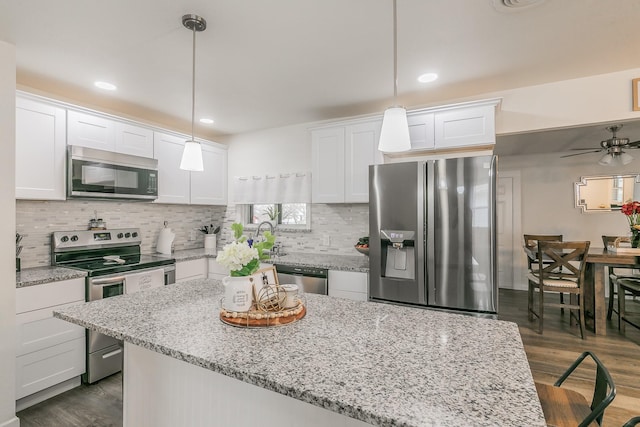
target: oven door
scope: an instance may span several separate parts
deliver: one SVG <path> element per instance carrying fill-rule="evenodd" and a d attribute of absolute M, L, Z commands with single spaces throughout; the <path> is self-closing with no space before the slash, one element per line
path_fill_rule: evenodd
<path fill-rule="evenodd" d="M 157 160 L 81 147 L 70 147 L 69 155 L 67 192 L 69 197 L 84 197 L 118 199 L 132 199 L 155 200 L 157 196 L 158 177 Z"/>

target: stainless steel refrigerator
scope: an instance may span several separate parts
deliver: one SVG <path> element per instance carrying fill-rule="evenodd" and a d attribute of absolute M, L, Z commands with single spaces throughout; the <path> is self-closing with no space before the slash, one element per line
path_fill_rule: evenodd
<path fill-rule="evenodd" d="M 495 199 L 497 158 L 493 155 L 387 164 L 370 166 L 369 175 L 370 232 L 369 239 L 370 272 L 369 297 L 371 301 L 383 301 L 480 313 L 496 314 L 498 305 L 498 291 L 496 257 L 496 206 Z"/>

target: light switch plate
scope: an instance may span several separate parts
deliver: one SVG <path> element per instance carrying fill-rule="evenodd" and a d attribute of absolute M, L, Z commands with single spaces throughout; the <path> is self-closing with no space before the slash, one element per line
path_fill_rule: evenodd
<path fill-rule="evenodd" d="M 330 246 L 331 242 L 330 236 L 326 235 L 324 237 L 323 235 L 322 244 L 324 246 Z"/>

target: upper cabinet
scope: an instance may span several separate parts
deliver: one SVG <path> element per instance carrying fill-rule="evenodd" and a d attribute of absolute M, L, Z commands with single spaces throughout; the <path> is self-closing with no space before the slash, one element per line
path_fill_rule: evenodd
<path fill-rule="evenodd" d="M 182 137 L 159 132 L 154 132 L 155 157 L 158 161 L 159 176 L 158 181 L 158 196 L 157 203 L 214 205 L 225 205 L 227 201 L 227 150 L 201 142 L 203 154 L 204 172 L 191 172 L 180 169 L 180 165 L 184 144 L 187 137 Z"/>
<path fill-rule="evenodd" d="M 49 103 L 34 100 L 24 97 L 16 97 L 16 198 L 20 199 L 55 200 L 65 200 L 65 168 L 66 148 L 65 109 Z"/>
<path fill-rule="evenodd" d="M 67 116 L 67 144 L 97 149 L 152 158 L 154 153 L 153 130 L 115 120 L 95 114 L 69 110 Z"/>
<path fill-rule="evenodd" d="M 408 118 L 412 152 L 457 149 L 473 147 L 494 145 L 496 140 L 495 133 L 495 110 L 500 101 L 499 99 L 491 99 L 478 101 L 413 111 L 408 113 Z"/>
<path fill-rule="evenodd" d="M 382 153 L 377 150 L 381 124 L 381 119 L 312 130 L 312 203 L 368 203 L 368 175 L 369 165 L 382 163 Z"/>

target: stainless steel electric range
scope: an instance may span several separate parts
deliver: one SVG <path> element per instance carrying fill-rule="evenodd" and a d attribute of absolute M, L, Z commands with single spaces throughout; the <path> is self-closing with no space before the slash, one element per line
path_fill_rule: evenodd
<path fill-rule="evenodd" d="M 51 264 L 86 271 L 86 302 L 163 286 L 175 282 L 175 260 L 165 256 L 141 254 L 140 246 L 142 241 L 140 230 L 136 228 L 127 229 L 67 231 L 53 232 L 51 238 Z M 88 329 L 86 336 L 87 346 L 86 371 L 82 378 L 85 383 L 93 383 L 122 369 L 123 342 Z"/>

